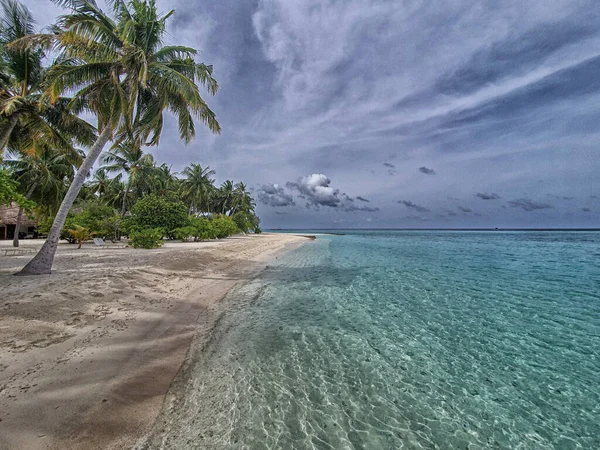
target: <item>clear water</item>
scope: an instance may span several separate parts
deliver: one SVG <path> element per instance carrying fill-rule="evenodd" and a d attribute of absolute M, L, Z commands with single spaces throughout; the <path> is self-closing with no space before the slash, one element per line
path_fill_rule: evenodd
<path fill-rule="evenodd" d="M 600 449 L 600 233 L 570 232 L 477 233 L 473 232 L 358 232 L 341 236 L 323 236 L 278 259 L 256 280 L 231 292 L 221 306 L 224 312 L 211 340 L 194 366 L 184 403 L 174 413 L 161 437 L 168 448 L 248 449 Z"/>

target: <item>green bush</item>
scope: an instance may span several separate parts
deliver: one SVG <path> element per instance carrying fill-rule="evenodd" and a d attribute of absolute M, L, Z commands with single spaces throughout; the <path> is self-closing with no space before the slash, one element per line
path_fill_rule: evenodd
<path fill-rule="evenodd" d="M 87 228 L 97 236 L 111 239 L 116 237 L 120 223 L 120 218 L 113 208 L 103 204 L 98 201 L 90 201 L 78 206 L 76 210 L 80 210 L 73 217 L 73 222 L 82 227 Z"/>
<path fill-rule="evenodd" d="M 189 238 L 194 238 L 195 241 L 196 239 L 195 232 L 196 232 L 195 228 L 193 226 L 187 225 L 188 226 L 181 227 L 174 230 L 173 229 L 173 233 L 176 239 L 183 241 L 188 241 Z"/>
<path fill-rule="evenodd" d="M 254 231 L 254 233 L 261 233 L 260 226 L 259 228 L 260 220 L 257 215 L 252 212 L 238 211 L 232 217 L 236 225 L 240 231 L 247 233 L 250 231 Z"/>
<path fill-rule="evenodd" d="M 215 239 L 216 235 L 210 220 L 206 218 L 196 217 L 188 217 L 188 225 L 175 229 L 174 234 L 176 238 L 186 242 L 190 237 L 195 241 L 211 239 Z"/>
<path fill-rule="evenodd" d="M 191 226 L 195 229 L 195 233 L 194 238 L 202 240 L 213 239 L 217 237 L 212 223 L 209 219 L 205 218 L 197 217 L 191 217 L 190 222 Z"/>
<path fill-rule="evenodd" d="M 230 236 L 239 232 L 239 230 L 237 226 L 231 217 L 223 215 L 217 215 L 212 218 L 211 224 L 214 232 L 214 236 L 221 239 Z"/>
<path fill-rule="evenodd" d="M 150 249 L 162 247 L 164 244 L 163 238 L 164 232 L 162 228 L 146 228 L 142 229 L 132 230 L 130 234 L 131 245 L 135 248 L 139 248 Z"/>
<path fill-rule="evenodd" d="M 186 226 L 188 219 L 187 208 L 184 203 L 172 197 L 163 197 L 155 194 L 151 194 L 141 199 L 135 203 L 131 209 L 131 216 L 127 222 L 127 228 L 130 230 L 152 228 L 160 228 L 164 229 L 166 235 L 171 239 L 175 238 L 174 230 Z"/>

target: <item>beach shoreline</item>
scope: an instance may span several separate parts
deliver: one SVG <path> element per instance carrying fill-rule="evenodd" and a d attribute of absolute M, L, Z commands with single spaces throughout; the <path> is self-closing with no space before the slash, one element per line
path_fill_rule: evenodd
<path fill-rule="evenodd" d="M 191 243 L 168 243 L 158 250 L 103 249 L 88 245 L 78 251 L 74 245 L 60 245 L 54 271 L 51 276 L 17 277 L 12 276 L 32 255 L 0 257 L 0 283 L 2 287 L 0 325 L 0 449 L 107 448 L 131 448 L 150 431 L 162 407 L 165 396 L 185 360 L 192 341 L 207 336 L 219 317 L 211 307 L 235 286 L 256 277 L 271 259 L 308 241 L 303 237 L 286 234 L 265 234 L 235 237 L 219 241 Z M 24 249 L 36 242 L 23 242 Z"/>

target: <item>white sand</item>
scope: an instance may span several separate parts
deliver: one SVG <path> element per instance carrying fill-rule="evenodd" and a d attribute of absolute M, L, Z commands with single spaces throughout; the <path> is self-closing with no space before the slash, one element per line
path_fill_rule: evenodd
<path fill-rule="evenodd" d="M 170 385 L 182 364 L 193 337 L 200 338 L 213 326 L 215 318 L 209 312 L 210 305 L 221 298 L 235 283 L 254 277 L 270 258 L 287 248 L 307 242 L 305 238 L 281 234 L 264 234 L 207 243 L 168 243 L 158 250 L 101 249 L 88 244 L 78 251 L 74 245 L 60 244 L 52 275 L 25 277 L 11 276 L 33 256 L 0 256 L 0 449 L 98 449 L 131 448 L 137 440 L 151 429 Z M 22 246 L 40 246 L 42 242 L 24 241 Z M 0 248 L 11 244 L 3 240 Z"/>

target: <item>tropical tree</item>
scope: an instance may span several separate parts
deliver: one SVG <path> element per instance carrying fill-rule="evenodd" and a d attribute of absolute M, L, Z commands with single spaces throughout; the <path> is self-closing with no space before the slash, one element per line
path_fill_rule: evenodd
<path fill-rule="evenodd" d="M 154 0 L 112 0 L 114 18 L 104 12 L 92 0 L 54 0 L 59 4 L 70 8 L 71 13 L 60 17 L 54 33 L 23 38 L 13 44 L 14 48 L 28 49 L 38 45 L 56 48 L 61 52 L 59 62 L 51 67 L 46 74 L 47 87 L 45 94 L 51 102 L 56 102 L 64 91 L 75 91 L 75 100 L 69 103 L 70 111 L 77 114 L 87 109 L 97 116 L 99 137 L 90 148 L 71 185 L 56 216 L 46 241 L 38 253 L 19 274 L 50 274 L 62 227 L 68 213 L 95 162 L 108 141 L 115 137 L 118 141 L 136 139 L 149 145 L 158 145 L 162 130 L 164 110 L 169 110 L 177 116 L 181 140 L 189 143 L 195 135 L 194 119 L 199 119 L 214 133 L 220 133 L 220 125 L 200 94 L 198 83 L 207 88 L 209 93 L 215 94 L 218 86 L 212 75 L 212 67 L 194 62 L 196 49 L 180 46 L 162 46 L 167 20 L 175 11 L 159 16 Z"/>
<path fill-rule="evenodd" d="M 90 192 L 96 195 L 101 196 L 105 195 L 110 188 L 110 184 L 114 182 L 115 179 L 111 179 L 106 172 L 106 171 L 101 168 L 94 172 L 92 179 L 87 183 L 88 188 Z"/>
<path fill-rule="evenodd" d="M 159 166 L 154 168 L 150 184 L 152 192 L 155 192 L 164 195 L 168 192 L 173 191 L 173 192 L 178 190 L 180 181 L 176 176 L 176 174 L 171 171 L 171 167 L 164 163 Z"/>
<path fill-rule="evenodd" d="M 210 199 L 214 192 L 214 180 L 210 177 L 215 174 L 215 171 L 210 169 L 210 166 L 203 167 L 199 164 L 192 163 L 181 172 L 186 177 L 181 181 L 182 185 L 181 187 L 184 201 L 189 205 L 190 212 L 197 212 L 203 208 L 205 212 L 210 212 Z"/>
<path fill-rule="evenodd" d="M 26 199 L 32 199 L 38 204 L 49 210 L 55 209 L 60 203 L 68 187 L 68 184 L 73 177 L 76 165 L 80 163 L 80 158 L 73 160 L 73 154 L 60 153 L 45 145 L 30 155 L 24 155 L 17 159 L 4 161 L 4 165 L 10 170 L 14 178 L 20 185 Z M 18 210 L 13 241 L 13 247 L 19 247 L 19 229 L 24 210 L 22 206 Z"/>
<path fill-rule="evenodd" d="M 233 216 L 237 212 L 242 212 L 246 214 L 253 212 L 256 205 L 250 194 L 247 189 L 247 186 L 242 182 L 236 184 L 234 190 L 233 197 L 229 214 Z"/>
<path fill-rule="evenodd" d="M 151 183 L 152 179 L 150 175 L 155 171 L 155 163 L 152 155 L 143 152 L 139 146 L 128 143 L 118 145 L 104 156 L 104 165 L 101 170 L 107 173 L 120 172 L 126 174 L 127 180 L 123 194 L 121 206 L 121 218 L 126 214 L 127 199 L 131 192 L 132 186 L 144 189 L 144 184 Z"/>
<path fill-rule="evenodd" d="M 233 181 L 227 179 L 218 189 L 214 197 L 214 210 L 222 214 L 226 214 L 226 212 L 230 210 L 235 195 L 234 192 L 235 189 Z"/>
<path fill-rule="evenodd" d="M 68 230 L 69 233 L 78 244 L 78 249 L 81 249 L 83 243 L 91 238 L 95 233 L 91 232 L 88 228 L 83 227 L 79 225 L 74 225 L 74 227 Z"/>
<path fill-rule="evenodd" d="M 13 48 L 10 44 L 34 37 L 34 22 L 27 8 L 15 0 L 3 0 L 0 4 L 0 54 L 1 64 L 0 87 L 0 159 L 4 159 L 6 148 L 25 152 L 42 139 L 55 149 L 65 152 L 73 152 L 72 140 L 81 145 L 90 145 L 95 138 L 95 129 L 66 107 L 71 99 L 57 95 L 52 105 L 48 103 L 42 94 L 43 77 L 45 70 L 42 64 L 45 54 L 39 47 Z"/>

